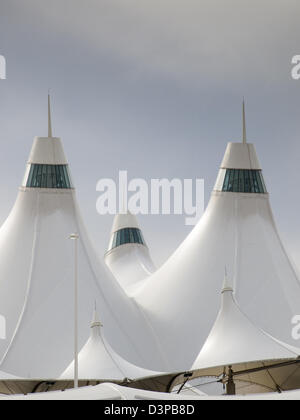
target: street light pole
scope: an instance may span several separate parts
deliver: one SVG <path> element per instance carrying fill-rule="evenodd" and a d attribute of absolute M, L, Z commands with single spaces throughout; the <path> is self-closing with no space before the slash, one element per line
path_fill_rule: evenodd
<path fill-rule="evenodd" d="M 79 235 L 76 233 L 70 235 L 70 239 L 74 241 L 74 389 L 78 388 L 78 243 Z"/>

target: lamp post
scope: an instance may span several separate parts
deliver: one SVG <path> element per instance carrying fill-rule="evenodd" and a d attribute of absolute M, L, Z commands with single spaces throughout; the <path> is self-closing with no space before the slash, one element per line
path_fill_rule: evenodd
<path fill-rule="evenodd" d="M 70 235 L 70 239 L 74 241 L 74 389 L 78 388 L 78 242 L 79 236 L 76 232 Z"/>

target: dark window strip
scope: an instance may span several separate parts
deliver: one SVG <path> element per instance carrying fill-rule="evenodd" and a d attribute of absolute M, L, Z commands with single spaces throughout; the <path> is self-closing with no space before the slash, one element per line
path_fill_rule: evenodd
<path fill-rule="evenodd" d="M 225 175 L 223 184 L 222 191 L 227 192 L 255 193 L 267 193 L 263 177 L 261 170 L 254 170 L 232 169 L 227 169 Z"/>
<path fill-rule="evenodd" d="M 67 189 L 72 189 L 67 165 L 58 165 L 36 164 L 32 164 L 29 173 L 26 185 L 26 187 L 31 188 L 44 188 Z"/>
<path fill-rule="evenodd" d="M 114 233 L 114 235 L 111 248 L 112 249 L 124 244 L 133 243 L 145 245 L 145 240 L 144 242 L 143 236 L 139 228 L 124 228 Z"/>

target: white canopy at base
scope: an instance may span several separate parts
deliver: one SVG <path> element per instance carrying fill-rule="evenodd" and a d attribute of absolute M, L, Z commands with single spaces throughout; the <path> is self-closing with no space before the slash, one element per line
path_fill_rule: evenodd
<path fill-rule="evenodd" d="M 133 380 L 159 376 L 164 374 L 161 373 L 145 370 L 128 362 L 115 352 L 103 336 L 102 329 L 103 327 L 98 317 L 96 309 L 95 308 L 93 320 L 91 326 L 91 334 L 89 339 L 79 354 L 78 360 L 79 364 L 79 380 L 112 380 L 122 382 L 126 381 L 128 379 Z M 60 377 L 59 380 L 69 380 L 74 378 L 74 360 Z"/>
<path fill-rule="evenodd" d="M 144 280 L 157 270 L 153 262 L 147 245 L 144 239 L 143 234 L 139 226 L 136 216 L 128 211 L 126 213 L 117 214 L 114 219 L 109 246 L 104 258 L 106 264 L 127 294 L 132 295 L 142 285 Z"/>
<path fill-rule="evenodd" d="M 233 378 L 253 384 L 264 387 L 268 390 L 282 391 L 300 388 L 300 350 L 277 340 L 254 325 L 240 309 L 233 296 L 233 289 L 226 276 L 222 292 L 222 302 L 220 311 L 216 321 L 203 347 L 195 361 L 191 369 L 194 373 L 193 378 L 200 376 L 212 376 L 221 377 L 224 373 L 224 380 L 228 377 L 231 367 L 233 372 Z"/>
<path fill-rule="evenodd" d="M 77 400 L 145 400 L 149 401 L 154 400 L 177 400 L 181 401 L 196 400 L 202 401 L 209 400 L 300 400 L 300 391 L 285 392 L 281 394 L 276 393 L 262 394 L 247 396 L 230 396 L 184 395 L 171 394 L 158 392 L 152 392 L 136 389 L 124 387 L 115 384 L 107 383 L 99 385 L 70 390 L 37 394 L 9 396 L 0 396 L 0 400 Z"/>

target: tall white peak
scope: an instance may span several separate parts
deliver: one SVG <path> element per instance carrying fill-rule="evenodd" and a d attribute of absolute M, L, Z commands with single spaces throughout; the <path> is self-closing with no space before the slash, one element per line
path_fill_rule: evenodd
<path fill-rule="evenodd" d="M 49 93 L 48 96 L 48 137 L 36 137 L 34 140 L 33 146 L 28 160 L 28 164 L 34 164 L 65 165 L 68 163 L 64 153 L 62 143 L 60 138 L 53 137 L 52 132 L 51 101 Z"/>
<path fill-rule="evenodd" d="M 228 143 L 226 151 L 223 160 L 221 164 L 221 169 L 235 169 L 262 170 L 256 153 L 255 146 L 251 143 L 247 142 L 246 120 L 245 109 L 245 100 L 243 100 L 242 109 L 242 142 L 232 142 Z"/>
<path fill-rule="evenodd" d="M 201 219 L 185 240 L 164 265 L 148 278 L 135 297 L 152 326 L 174 370 L 189 369 L 186 363 L 188 358 L 192 363 L 205 341 L 216 318 L 219 308 L 219 297 L 216 291 L 220 290 L 225 265 L 232 276 L 236 295 L 242 310 L 254 324 L 286 343 L 296 345 L 291 334 L 291 321 L 294 315 L 300 312 L 300 283 L 296 272 L 280 239 L 271 208 L 268 194 L 264 184 L 260 166 L 253 143 L 228 143 L 214 189 L 207 207 Z M 165 334 L 169 329 L 173 334 Z"/>
<path fill-rule="evenodd" d="M 141 365 L 156 357 L 161 361 L 161 355 L 146 321 L 141 318 L 137 307 L 122 290 L 116 280 L 101 262 L 94 250 L 83 222 L 77 201 L 75 189 L 71 187 L 68 178 L 67 162 L 60 139 L 52 137 L 37 137 L 34 141 L 23 185 L 19 190 L 15 205 L 7 219 L 0 229 L 0 309 L 7 322 L 6 340 L 0 340 L 0 369 L 16 376 L 27 378 L 56 378 L 73 358 L 74 270 L 74 249 L 69 238 L 71 233 L 75 232 L 79 233 L 78 250 L 79 317 L 79 346 L 83 347 L 88 337 L 87 326 L 91 320 L 88 308 L 92 308 L 95 299 L 101 309 L 101 315 L 107 330 L 107 341 L 125 358 Z"/>

